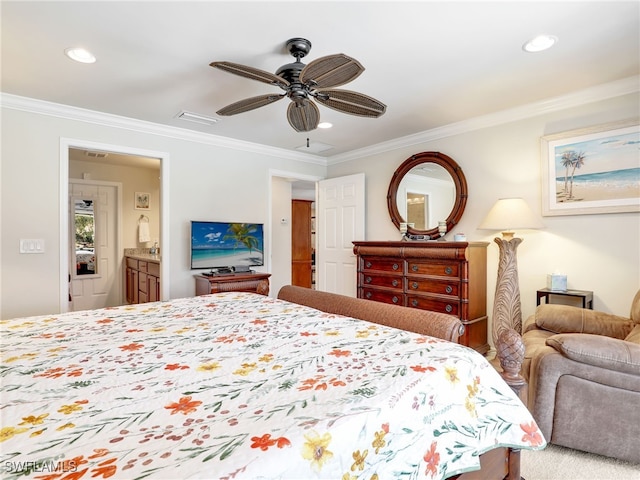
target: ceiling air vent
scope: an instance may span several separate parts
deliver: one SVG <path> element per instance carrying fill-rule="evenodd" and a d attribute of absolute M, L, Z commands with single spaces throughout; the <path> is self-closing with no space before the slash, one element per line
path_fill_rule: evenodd
<path fill-rule="evenodd" d="M 192 122 L 212 126 L 220 120 L 217 118 L 211 117 L 199 114 L 189 112 L 185 111 L 182 111 L 177 114 L 175 118 L 176 118 Z"/>
<path fill-rule="evenodd" d="M 300 146 L 296 147 L 296 149 L 307 153 L 318 153 L 334 148 L 332 145 L 311 141 L 312 142 L 307 141 L 307 144 Z"/>
<path fill-rule="evenodd" d="M 91 158 L 102 159 L 107 157 L 108 153 L 107 152 L 95 151 L 88 151 L 88 150 L 84 152 L 84 156 Z"/>

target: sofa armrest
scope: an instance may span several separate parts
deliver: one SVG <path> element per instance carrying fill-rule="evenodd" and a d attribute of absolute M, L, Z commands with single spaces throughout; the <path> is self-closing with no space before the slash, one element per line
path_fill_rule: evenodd
<path fill-rule="evenodd" d="M 620 339 L 624 339 L 633 328 L 634 324 L 630 319 L 615 315 L 572 306 L 555 304 L 545 304 L 537 307 L 535 313 L 535 323 L 538 328 L 559 334 L 566 333 L 579 333 L 600 335 Z"/>
<path fill-rule="evenodd" d="M 607 369 L 640 376 L 640 345 L 619 339 L 588 334 L 558 334 L 550 337 L 546 340 L 546 345 L 550 346 L 568 358 L 577 362 Z"/>

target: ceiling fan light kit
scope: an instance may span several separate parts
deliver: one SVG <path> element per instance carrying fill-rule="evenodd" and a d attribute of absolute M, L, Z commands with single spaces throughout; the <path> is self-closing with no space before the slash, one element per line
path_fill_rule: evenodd
<path fill-rule="evenodd" d="M 355 79 L 364 71 L 364 67 L 356 60 L 343 54 L 328 55 L 315 60 L 306 65 L 300 61 L 310 52 L 311 42 L 303 38 L 292 38 L 285 43 L 289 52 L 296 60 L 292 63 L 281 66 L 274 74 L 252 67 L 225 61 L 212 62 L 210 66 L 233 74 L 279 87 L 286 93 L 280 94 L 269 94 L 256 96 L 233 103 L 217 111 L 218 115 L 227 116 L 246 112 L 275 102 L 286 96 L 292 101 L 286 111 L 289 123 L 297 132 L 308 132 L 317 128 L 320 120 L 320 112 L 314 101 L 340 112 L 363 117 L 376 118 L 385 113 L 386 106 L 378 100 L 360 93 L 346 90 L 338 90 L 334 89 Z"/>

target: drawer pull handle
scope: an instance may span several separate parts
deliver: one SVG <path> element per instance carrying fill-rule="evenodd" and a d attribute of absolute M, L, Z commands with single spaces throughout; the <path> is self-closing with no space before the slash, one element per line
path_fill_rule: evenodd
<path fill-rule="evenodd" d="M 412 287 L 413 289 L 417 289 L 418 287 L 418 283 L 416 282 L 412 282 Z"/>
<path fill-rule="evenodd" d="M 372 279 L 371 277 L 366 277 L 365 282 L 367 283 L 371 283 Z"/>
<path fill-rule="evenodd" d="M 399 265 L 395 263 L 392 266 L 392 268 L 394 271 L 399 269 Z"/>
<path fill-rule="evenodd" d="M 447 266 L 445 269 L 445 273 L 448 275 L 452 274 L 453 270 L 450 266 Z"/>
<path fill-rule="evenodd" d="M 392 302 L 395 304 L 397 304 L 399 300 L 400 299 L 396 296 L 395 295 L 392 299 Z"/>
<path fill-rule="evenodd" d="M 453 309 L 452 305 L 448 304 L 449 305 L 446 305 L 445 309 L 447 313 L 451 313 Z"/>
<path fill-rule="evenodd" d="M 451 294 L 453 290 L 452 286 L 448 285 L 445 290 L 446 290 L 446 293 Z"/>
<path fill-rule="evenodd" d="M 412 305 L 413 307 L 417 307 L 418 305 L 418 301 L 415 299 L 412 300 Z"/>
<path fill-rule="evenodd" d="M 411 265 L 413 266 L 411 267 L 414 272 L 417 272 L 418 270 L 418 266 L 414 264 L 415 265 Z"/>
<path fill-rule="evenodd" d="M 397 279 L 393 279 L 392 282 L 392 286 L 397 287 L 399 282 L 398 281 Z"/>
<path fill-rule="evenodd" d="M 371 262 L 367 261 L 365 264 L 366 268 L 371 268 L 372 266 Z"/>
<path fill-rule="evenodd" d="M 372 297 L 372 293 L 371 292 L 367 292 L 366 294 L 366 298 L 369 299 Z"/>

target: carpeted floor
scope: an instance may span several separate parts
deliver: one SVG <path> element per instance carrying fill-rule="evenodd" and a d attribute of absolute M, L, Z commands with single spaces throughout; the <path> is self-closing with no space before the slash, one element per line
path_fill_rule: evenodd
<path fill-rule="evenodd" d="M 549 445 L 543 451 L 535 451 L 521 450 L 521 476 L 526 480 L 640 480 L 640 464 L 633 464 L 606 457 L 591 454 L 554 445 Z"/>

